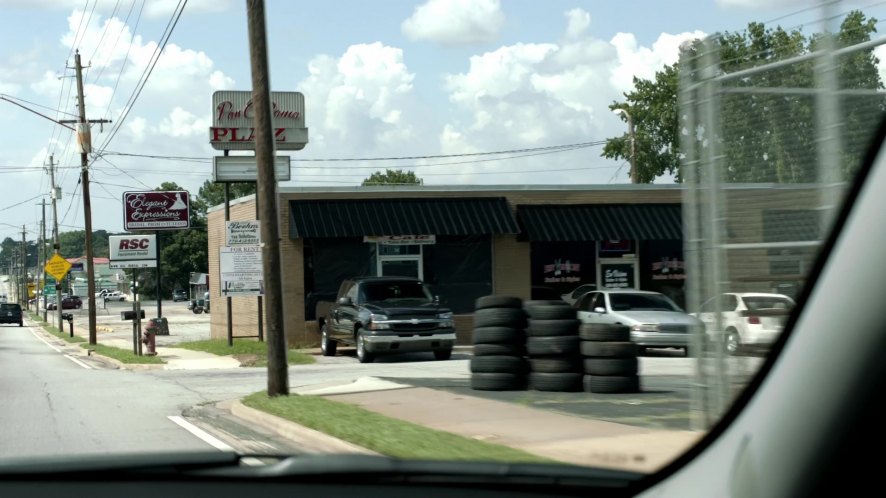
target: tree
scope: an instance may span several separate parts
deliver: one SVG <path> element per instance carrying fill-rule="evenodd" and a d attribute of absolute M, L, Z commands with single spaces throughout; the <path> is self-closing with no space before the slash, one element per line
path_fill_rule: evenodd
<path fill-rule="evenodd" d="M 197 196 L 191 200 L 191 205 L 192 213 L 197 212 L 200 216 L 205 217 L 209 208 L 219 205 L 224 203 L 224 184 L 220 183 L 216 183 L 206 180 L 199 190 Z M 249 195 L 255 194 L 256 190 L 256 183 L 232 183 L 229 188 L 230 196 L 230 200 Z"/>
<path fill-rule="evenodd" d="M 396 170 L 386 169 L 385 172 L 378 171 L 371 174 L 371 176 L 363 180 L 362 186 L 383 185 L 387 184 L 406 185 L 422 185 L 422 180 L 416 176 L 413 171 L 405 171 L 398 169 Z"/>
<path fill-rule="evenodd" d="M 60 232 L 59 235 L 60 254 L 66 258 L 76 258 L 85 256 L 85 230 L 75 230 L 77 231 Z M 108 239 L 111 234 L 104 230 L 97 230 L 92 233 L 94 257 L 109 257 L 109 250 Z"/>
<path fill-rule="evenodd" d="M 760 72 L 724 83 L 725 91 L 716 96 L 721 127 L 718 138 L 723 160 L 723 180 L 729 182 L 767 182 L 790 183 L 813 181 L 815 177 L 817 128 L 816 93 L 802 90 L 816 88 L 814 60 L 809 60 Z M 680 133 L 691 133 L 703 142 L 711 138 L 702 129 L 688 130 L 685 123 L 686 115 L 678 116 L 678 84 L 681 67 L 678 63 L 666 67 L 651 80 L 634 79 L 635 89 L 625 95 L 625 102 L 614 102 L 609 108 L 624 108 L 631 114 L 635 129 L 638 178 L 640 182 L 650 182 L 660 175 L 673 174 L 682 182 L 681 167 Z M 713 39 L 720 63 L 718 69 L 723 74 L 778 61 L 814 51 L 820 46 L 822 35 L 804 36 L 800 30 L 786 31 L 780 27 L 767 29 L 762 23 L 751 23 L 746 31 L 723 34 Z M 840 95 L 843 153 L 843 171 L 860 164 L 860 157 L 870 136 L 875 114 L 885 110 L 883 97 L 867 95 Z M 838 59 L 840 88 L 874 90 L 883 88 L 877 68 L 878 60 L 870 49 L 842 56 Z M 843 21 L 836 37 L 838 46 L 849 46 L 869 40 L 876 29 L 876 21 L 854 10 Z M 601 155 L 611 159 L 630 160 L 630 139 L 626 134 L 608 139 Z M 682 59 L 689 61 L 689 80 L 696 81 L 694 71 L 700 70 L 702 44 L 697 40 L 682 49 Z M 791 93 L 748 92 L 741 87 L 799 89 Z"/>

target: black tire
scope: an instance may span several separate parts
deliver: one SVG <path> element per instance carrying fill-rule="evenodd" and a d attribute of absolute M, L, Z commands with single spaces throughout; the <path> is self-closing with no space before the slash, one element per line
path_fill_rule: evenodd
<path fill-rule="evenodd" d="M 523 330 L 509 327 L 481 327 L 473 329 L 473 340 L 474 344 L 522 344 L 525 336 Z"/>
<path fill-rule="evenodd" d="M 579 335 L 583 340 L 590 341 L 621 342 L 630 342 L 630 329 L 627 325 L 605 324 L 590 324 L 584 323 L 579 328 Z"/>
<path fill-rule="evenodd" d="M 580 357 L 574 356 L 553 356 L 551 357 L 538 357 L 529 359 L 530 372 L 545 373 L 582 373 L 582 365 Z"/>
<path fill-rule="evenodd" d="M 524 309 L 529 307 L 540 306 L 567 306 L 572 307 L 564 301 L 560 300 L 528 300 L 523 302 Z"/>
<path fill-rule="evenodd" d="M 584 373 L 597 376 L 635 376 L 638 372 L 638 361 L 635 356 L 634 358 L 586 358 L 584 361 Z"/>
<path fill-rule="evenodd" d="M 470 359 L 470 371 L 473 373 L 500 373 L 525 374 L 527 370 L 526 362 L 522 357 L 512 356 L 481 356 Z"/>
<path fill-rule="evenodd" d="M 452 354 L 452 349 L 440 349 L 433 351 L 435 359 L 439 361 L 444 361 L 450 359 Z"/>
<path fill-rule="evenodd" d="M 529 319 L 526 331 L 526 335 L 530 337 L 572 336 L 576 336 L 577 334 L 580 321 L 576 319 L 552 319 L 548 320 L 534 319 Z"/>
<path fill-rule="evenodd" d="M 550 320 L 575 319 L 577 315 L 577 311 L 569 305 L 533 305 L 524 307 L 525 310 L 530 319 L 539 320 Z"/>
<path fill-rule="evenodd" d="M 525 327 L 526 318 L 523 309 L 503 308 L 488 308 L 475 311 L 473 318 L 474 328 L 500 326 L 521 329 Z"/>
<path fill-rule="evenodd" d="M 373 354 L 365 350 L 365 344 L 363 338 L 363 334 L 361 330 L 357 330 L 355 334 L 355 340 L 357 352 L 357 357 L 360 363 L 372 363 L 375 358 Z"/>
<path fill-rule="evenodd" d="M 529 374 L 529 388 L 533 390 L 542 391 L 567 392 L 582 391 L 582 381 L 583 375 L 579 373 L 543 373 L 533 372 Z"/>
<path fill-rule="evenodd" d="M 527 351 L 530 356 L 571 355 L 577 355 L 579 351 L 579 338 L 576 336 L 559 336 L 555 337 L 531 337 L 527 338 Z"/>
<path fill-rule="evenodd" d="M 523 356 L 525 353 L 525 347 L 521 344 L 476 344 L 473 348 L 473 356 Z"/>
<path fill-rule="evenodd" d="M 475 390 L 503 391 L 524 390 L 526 385 L 526 376 L 507 373 L 473 373 L 470 380 L 471 388 Z"/>
<path fill-rule="evenodd" d="M 494 308 L 514 308 L 518 309 L 522 308 L 522 301 L 520 298 L 507 296 L 497 296 L 491 295 L 489 296 L 485 296 L 478 298 L 475 302 L 475 310 Z"/>
<path fill-rule="evenodd" d="M 640 384 L 639 377 L 635 375 L 629 376 L 605 376 L 587 375 L 582 379 L 583 387 L 586 392 L 597 393 L 635 393 L 640 392 Z"/>
<path fill-rule="evenodd" d="M 321 330 L 321 349 L 322 355 L 328 357 L 335 356 L 337 348 L 337 342 L 333 340 L 329 339 L 328 334 L 327 326 L 328 325 L 324 324 Z"/>
<path fill-rule="evenodd" d="M 580 351 L 583 356 L 610 358 L 628 358 L 637 357 L 639 348 L 633 342 L 611 342 L 589 341 L 582 341 L 580 345 Z"/>

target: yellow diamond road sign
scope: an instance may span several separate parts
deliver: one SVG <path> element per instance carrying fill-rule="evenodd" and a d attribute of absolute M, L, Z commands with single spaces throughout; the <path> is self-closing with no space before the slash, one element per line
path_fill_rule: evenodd
<path fill-rule="evenodd" d="M 57 280 L 62 280 L 71 268 L 73 266 L 58 254 L 56 254 L 46 263 L 45 268 L 46 272 Z"/>

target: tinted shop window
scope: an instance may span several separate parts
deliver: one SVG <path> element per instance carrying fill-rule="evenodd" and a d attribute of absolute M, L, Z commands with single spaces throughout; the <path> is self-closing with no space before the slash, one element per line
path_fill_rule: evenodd
<path fill-rule="evenodd" d="M 305 312 L 306 320 L 316 319 L 315 309 L 318 302 L 325 301 L 334 301 L 341 283 L 346 279 L 362 276 L 371 276 L 375 274 L 375 244 L 368 244 L 357 238 L 347 238 L 345 239 L 309 239 L 304 241 L 305 295 Z"/>
<path fill-rule="evenodd" d="M 589 284 L 596 284 L 596 242 L 532 242 L 530 248 L 530 271 L 533 290 L 533 299 L 548 299 L 547 295 L 554 296 L 549 299 L 557 299 L 563 294 L 571 292 L 580 285 Z"/>
<path fill-rule="evenodd" d="M 437 236 L 435 244 L 423 246 L 424 281 L 430 286 L 433 293 L 439 296 L 442 304 L 456 313 L 472 313 L 475 299 L 492 293 L 492 255 L 491 240 L 488 235 L 460 236 Z"/>
<path fill-rule="evenodd" d="M 683 252 L 683 242 L 679 240 L 648 240 L 640 243 L 640 289 L 659 292 L 669 297 L 681 307 L 685 307 L 685 299 L 684 286 L 686 277 L 685 270 L 685 262 Z"/>

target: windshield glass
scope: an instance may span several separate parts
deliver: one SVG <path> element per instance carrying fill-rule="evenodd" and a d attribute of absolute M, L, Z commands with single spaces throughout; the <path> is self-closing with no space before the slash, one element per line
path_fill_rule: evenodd
<path fill-rule="evenodd" d="M 612 293 L 608 295 L 612 311 L 681 311 L 674 303 L 664 296 L 651 294 L 640 294 Z"/>
<path fill-rule="evenodd" d="M 886 3 L 729 0 L 548 2 L 495 0 L 269 1 L 1 1 L 0 106 L 0 299 L 22 309 L 20 317 L 0 308 L 0 392 L 0 461 L 54 455 L 77 462 L 80 456 L 231 450 L 251 454 L 367 452 L 409 460 L 540 462 L 654 473 L 670 464 L 721 420 L 791 331 L 787 327 L 886 111 Z M 271 415 L 347 443 L 312 450 L 259 424 Z M 256 36 L 250 37 L 249 19 L 265 19 Z M 268 40 L 263 57 L 249 40 Z M 261 3 L 263 16 L 246 15 Z"/>

